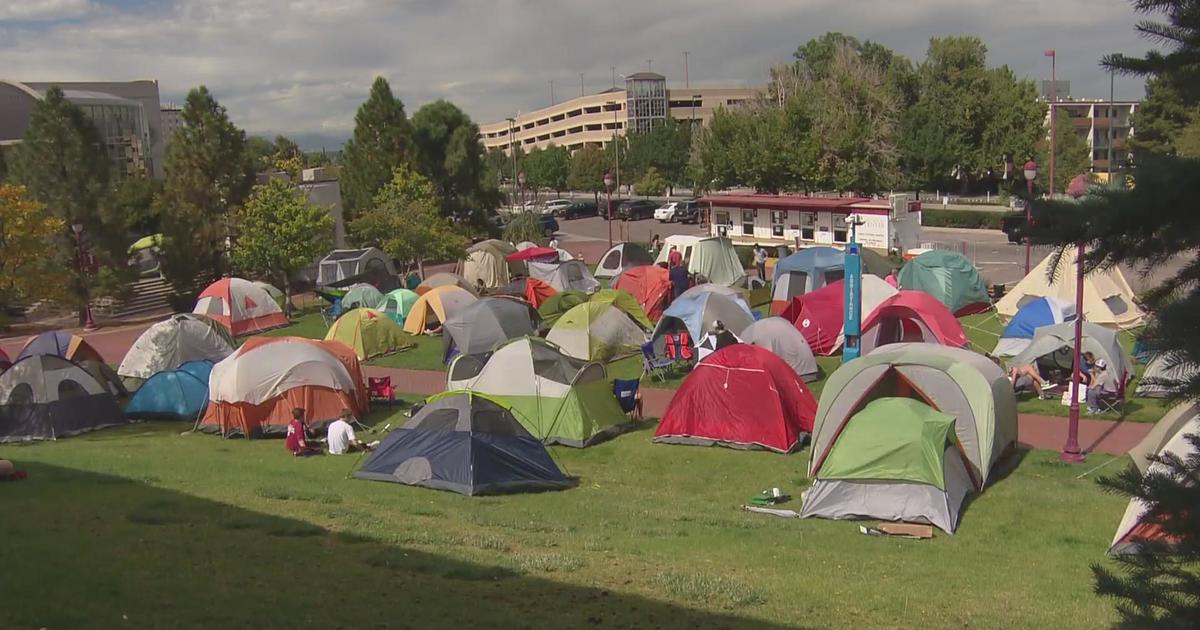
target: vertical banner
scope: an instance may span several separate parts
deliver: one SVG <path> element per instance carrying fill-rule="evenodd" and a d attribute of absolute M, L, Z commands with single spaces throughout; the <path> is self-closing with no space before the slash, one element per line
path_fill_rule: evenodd
<path fill-rule="evenodd" d="M 844 282 L 845 294 L 844 317 L 844 334 L 843 363 L 848 362 L 860 356 L 861 296 L 861 268 L 860 245 L 856 242 L 852 242 L 847 246 L 844 263 Z"/>

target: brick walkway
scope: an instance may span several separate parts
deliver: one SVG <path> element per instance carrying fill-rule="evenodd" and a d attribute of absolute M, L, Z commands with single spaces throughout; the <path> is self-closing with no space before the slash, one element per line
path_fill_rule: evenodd
<path fill-rule="evenodd" d="M 1121 422 L 1101 420 L 1080 419 L 1079 443 L 1082 449 L 1090 453 L 1123 454 L 1139 442 L 1149 431 L 1153 425 L 1149 423 Z M 1068 423 L 1066 418 L 1026 414 L 1020 414 L 1018 418 L 1018 439 L 1021 444 L 1038 449 L 1060 450 L 1066 441 Z M 443 391 L 446 384 L 445 376 L 442 372 L 366 366 L 366 375 L 371 376 L 390 376 L 400 390 L 411 393 L 429 395 Z M 675 390 L 646 387 L 642 389 L 645 416 L 660 417 L 665 413 Z"/>

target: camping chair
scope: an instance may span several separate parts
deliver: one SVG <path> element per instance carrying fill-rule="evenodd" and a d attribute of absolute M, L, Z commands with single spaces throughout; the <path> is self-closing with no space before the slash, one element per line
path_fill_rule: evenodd
<path fill-rule="evenodd" d="M 627 414 L 633 414 L 634 419 L 642 419 L 641 409 L 640 398 L 638 392 L 640 385 L 640 381 L 635 379 L 615 379 L 613 382 L 613 392 L 623 412 Z"/>
<path fill-rule="evenodd" d="M 371 399 L 385 399 L 394 403 L 395 397 L 395 390 L 392 384 L 390 375 L 383 377 L 368 377 L 368 391 Z"/>
<path fill-rule="evenodd" d="M 1126 382 L 1122 381 L 1119 386 L 1117 391 L 1101 389 L 1101 393 L 1097 400 L 1099 409 L 1101 413 L 1116 412 L 1119 418 L 1123 418 L 1124 412 Z"/>
<path fill-rule="evenodd" d="M 665 359 L 673 363 L 677 360 L 678 356 L 675 335 L 671 334 L 666 334 L 664 337 L 664 349 Z"/>
<path fill-rule="evenodd" d="M 333 301 L 330 307 L 321 311 L 324 322 L 327 327 L 332 325 L 340 316 L 342 313 L 342 303 L 340 298 L 333 300 Z"/>
<path fill-rule="evenodd" d="M 661 359 L 655 356 L 653 342 L 649 342 L 642 345 L 643 359 L 643 374 L 657 375 L 661 381 L 666 382 L 664 371 L 672 366 L 675 361 L 668 359 Z"/>
<path fill-rule="evenodd" d="M 689 363 L 692 361 L 695 356 L 692 347 L 690 337 L 687 331 L 682 331 L 679 335 L 677 340 L 678 346 L 678 353 L 679 359 Z"/>

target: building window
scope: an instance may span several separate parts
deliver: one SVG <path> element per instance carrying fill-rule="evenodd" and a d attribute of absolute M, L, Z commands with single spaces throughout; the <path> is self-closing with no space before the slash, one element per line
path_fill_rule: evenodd
<path fill-rule="evenodd" d="M 816 214 L 811 212 L 803 212 L 800 214 L 801 220 L 800 230 L 802 240 L 811 241 L 815 240 Z"/>
<path fill-rule="evenodd" d="M 771 223 L 772 237 L 782 239 L 784 236 L 784 226 L 787 216 L 787 211 L 780 211 L 776 210 L 771 212 Z"/>
<path fill-rule="evenodd" d="M 742 227 L 743 235 L 754 235 L 755 219 L 755 211 L 750 209 L 742 209 Z"/>
<path fill-rule="evenodd" d="M 840 227 L 835 225 L 833 232 L 833 240 L 837 243 L 848 243 L 848 230 L 843 223 Z"/>

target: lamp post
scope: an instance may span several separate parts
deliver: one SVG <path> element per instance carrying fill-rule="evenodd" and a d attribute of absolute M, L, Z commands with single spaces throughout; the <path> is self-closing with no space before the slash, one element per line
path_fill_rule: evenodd
<path fill-rule="evenodd" d="M 844 219 L 850 228 L 850 240 L 847 246 L 844 262 L 844 287 L 845 291 L 843 364 L 859 357 L 861 352 L 860 342 L 861 326 L 861 270 L 860 247 L 856 239 L 856 228 L 866 222 L 857 214 L 850 214 Z"/>
<path fill-rule="evenodd" d="M 1083 298 L 1084 284 L 1084 273 L 1083 260 L 1085 252 L 1085 243 L 1081 240 L 1077 247 L 1076 272 L 1075 321 L 1073 345 L 1073 362 L 1072 383 L 1070 391 L 1070 402 L 1067 440 L 1060 455 L 1060 461 L 1067 463 L 1082 463 L 1086 456 L 1081 452 L 1078 442 L 1079 408 L 1079 389 L 1082 381 L 1081 348 L 1082 328 L 1084 317 L 1084 302 Z M 1067 193 L 1077 200 L 1084 195 L 1088 185 L 1086 176 L 1080 175 L 1071 180 Z"/>
<path fill-rule="evenodd" d="M 1053 198 L 1055 185 L 1056 139 L 1056 109 L 1055 105 L 1057 101 L 1056 66 L 1056 55 L 1055 50 L 1051 49 L 1044 50 L 1044 55 L 1050 58 L 1052 68 L 1051 79 L 1050 110 L 1050 144 L 1048 180 L 1048 192 L 1050 197 Z"/>
<path fill-rule="evenodd" d="M 520 206 L 522 210 L 525 210 L 524 203 L 524 189 L 526 181 L 526 176 L 523 170 L 517 174 L 517 180 L 520 191 Z"/>
<path fill-rule="evenodd" d="M 1023 173 L 1026 180 L 1028 196 L 1026 207 L 1026 219 L 1024 239 L 1025 241 L 1025 263 L 1024 270 L 1026 275 L 1030 273 L 1031 259 L 1031 240 L 1028 232 L 1032 224 L 1032 217 L 1031 210 L 1034 193 L 1034 182 L 1036 178 L 1038 165 L 1034 160 L 1030 159 L 1025 163 Z"/>
<path fill-rule="evenodd" d="M 608 228 L 608 243 L 610 250 L 613 244 L 612 239 L 612 190 L 614 183 L 614 179 L 611 173 L 606 171 L 603 178 L 603 182 L 607 193 L 606 217 Z"/>
<path fill-rule="evenodd" d="M 516 203 L 516 196 L 517 162 L 517 155 L 515 151 L 516 146 L 515 143 L 514 128 L 515 118 L 511 117 L 507 119 L 509 126 L 509 141 L 510 155 L 512 163 L 512 177 L 513 193 L 512 201 L 515 206 Z"/>
<path fill-rule="evenodd" d="M 86 278 L 87 271 L 85 261 L 84 249 L 82 243 L 82 234 L 84 227 L 81 223 L 74 223 L 71 227 L 75 237 L 78 269 L 80 276 L 80 284 L 83 290 L 84 303 L 83 308 L 84 322 L 84 331 L 94 331 L 97 327 L 94 321 L 90 304 L 90 293 L 87 285 Z"/>

